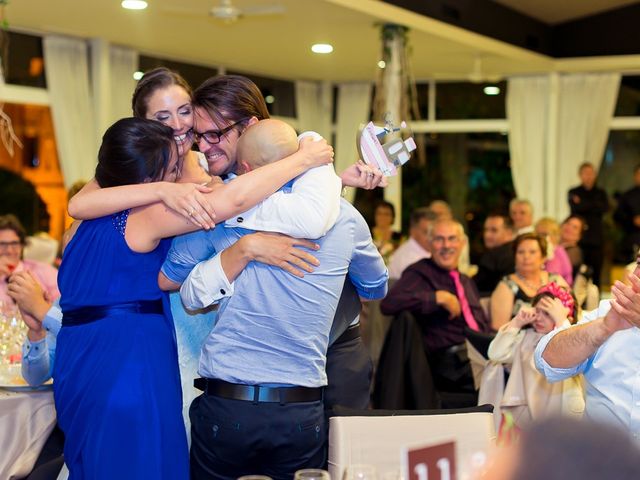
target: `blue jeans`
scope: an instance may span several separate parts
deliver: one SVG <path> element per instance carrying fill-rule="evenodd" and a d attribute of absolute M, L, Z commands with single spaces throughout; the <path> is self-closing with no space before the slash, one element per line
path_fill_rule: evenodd
<path fill-rule="evenodd" d="M 283 404 L 277 403 L 256 403 L 249 401 L 227 399 L 203 393 L 194 400 L 190 408 L 192 440 L 191 451 L 191 478 L 195 480 L 213 479 L 237 479 L 240 475 L 255 474 L 266 474 L 275 480 L 292 478 L 296 470 L 304 468 L 324 468 L 326 461 L 326 445 L 327 432 L 322 401 Z"/>

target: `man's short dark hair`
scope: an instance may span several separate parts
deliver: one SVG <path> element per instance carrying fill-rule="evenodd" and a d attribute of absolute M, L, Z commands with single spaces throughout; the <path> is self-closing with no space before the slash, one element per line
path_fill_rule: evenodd
<path fill-rule="evenodd" d="M 513 222 L 510 216 L 499 213 L 489 213 L 491 214 L 487 215 L 486 219 L 493 218 L 501 218 L 503 221 L 504 228 L 508 230 L 514 231 L 514 227 Z"/>
<path fill-rule="evenodd" d="M 410 217 L 410 228 L 414 227 L 420 223 L 424 219 L 430 221 L 434 221 L 438 216 L 427 207 L 421 207 L 412 211 Z"/>

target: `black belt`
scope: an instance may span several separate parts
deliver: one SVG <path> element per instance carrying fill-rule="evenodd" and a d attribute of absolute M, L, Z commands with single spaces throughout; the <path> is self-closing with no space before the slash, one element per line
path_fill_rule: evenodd
<path fill-rule="evenodd" d="M 249 401 L 257 403 L 262 402 L 280 403 L 313 402 L 322 400 L 322 388 L 296 387 L 269 387 L 257 385 L 245 385 L 226 382 L 221 380 L 204 378 L 198 378 L 194 380 L 194 386 L 198 389 L 203 391 L 207 394 L 224 398 L 238 400 Z"/>
<path fill-rule="evenodd" d="M 62 326 L 75 326 L 84 324 L 99 320 L 113 314 L 124 313 L 147 314 L 163 314 L 164 310 L 162 300 L 151 300 L 149 301 L 140 301 L 113 305 L 93 306 L 84 307 L 68 311 L 63 312 Z"/>
<path fill-rule="evenodd" d="M 343 343 L 359 338 L 361 336 L 360 325 L 358 322 L 358 324 L 350 326 L 331 344 L 331 346 Z"/>

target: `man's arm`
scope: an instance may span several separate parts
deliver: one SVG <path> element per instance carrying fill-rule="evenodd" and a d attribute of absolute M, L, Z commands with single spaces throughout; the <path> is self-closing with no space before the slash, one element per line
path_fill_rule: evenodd
<path fill-rule="evenodd" d="M 406 310 L 426 315 L 440 308 L 436 300 L 436 292 L 426 283 L 423 275 L 419 273 L 417 269 L 413 267 L 408 267 L 403 273 L 400 279 L 394 284 L 380 304 L 381 311 L 386 315 L 395 315 Z"/>
<path fill-rule="evenodd" d="M 640 296 L 635 292 L 640 292 L 640 279 L 632 273 L 628 277 L 632 285 L 625 285 L 618 281 L 612 288 L 613 300 L 602 302 L 597 311 L 585 313 L 582 318 L 587 320 L 565 330 L 553 331 L 541 340 L 536 349 L 535 358 L 537 368 L 546 376 L 549 381 L 558 381 L 582 372 L 586 367 L 587 361 L 603 344 L 612 335 L 617 332 L 640 324 Z"/>
<path fill-rule="evenodd" d="M 174 238 L 171 247 L 163 264 L 159 275 L 158 282 L 161 289 L 166 290 L 174 290 L 178 288 L 187 277 L 191 271 L 198 263 L 211 257 L 216 254 L 216 250 L 211 240 L 209 233 L 204 231 L 198 231 L 192 233 L 178 236 Z"/>
<path fill-rule="evenodd" d="M 226 225 L 246 228 L 259 231 L 279 232 L 295 237 L 312 239 L 321 237 L 334 225 L 340 210 L 341 179 L 336 176 L 333 165 L 325 165 L 310 170 L 299 177 L 293 182 L 290 192 L 278 191 L 248 211 L 227 220 Z"/>
<path fill-rule="evenodd" d="M 575 326 L 561 331 L 550 340 L 542 353 L 542 358 L 553 368 L 567 369 L 573 368 L 582 363 L 590 357 L 595 354 L 598 349 L 618 329 L 614 329 L 610 326 L 612 313 L 611 311 L 606 317 L 597 319 L 591 322 Z"/>

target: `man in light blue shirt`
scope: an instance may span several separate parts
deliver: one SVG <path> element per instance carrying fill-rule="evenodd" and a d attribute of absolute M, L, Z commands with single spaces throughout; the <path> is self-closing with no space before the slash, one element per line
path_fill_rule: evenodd
<path fill-rule="evenodd" d="M 321 387 L 326 385 L 325 362 L 330 329 L 347 274 L 361 297 L 369 299 L 380 298 L 386 293 L 387 271 L 373 243 L 366 222 L 351 205 L 342 200 L 336 225 L 317 241 L 321 249 L 314 253 L 320 263 L 313 272 L 297 278 L 278 268 L 251 261 L 235 279 L 234 295 L 222 300 L 217 322 L 203 348 L 199 372 L 204 378 L 205 394 L 195 400 L 191 407 L 192 429 L 192 478 L 205 478 L 213 473 L 219 478 L 235 478 L 250 471 L 259 471 L 275 478 L 290 478 L 298 468 L 323 467 L 326 456 L 324 448 L 326 433 Z M 227 248 L 250 231 L 238 228 L 216 228 L 212 232 L 176 238 L 162 271 L 172 280 L 184 267 L 184 261 L 200 248 L 218 251 Z M 219 269 L 220 259 L 213 258 L 196 266 L 183 286 L 183 300 L 188 308 L 200 308 L 208 305 L 212 298 L 206 281 L 211 269 Z M 252 141 L 252 135 L 258 133 L 259 124 L 248 129 L 243 135 L 243 142 Z M 243 431 L 233 434 L 228 425 L 236 425 Z"/>
<path fill-rule="evenodd" d="M 585 313 L 580 323 L 565 329 L 556 330 L 543 337 L 536 348 L 535 359 L 537 368 L 551 382 L 559 381 L 582 373 L 587 383 L 585 416 L 616 424 L 628 430 L 636 439 L 640 440 L 640 347 L 640 329 L 640 299 L 638 293 L 640 289 L 640 265 L 630 276 L 630 286 L 617 282 L 612 288 L 613 300 L 602 301 L 596 311 Z"/>

